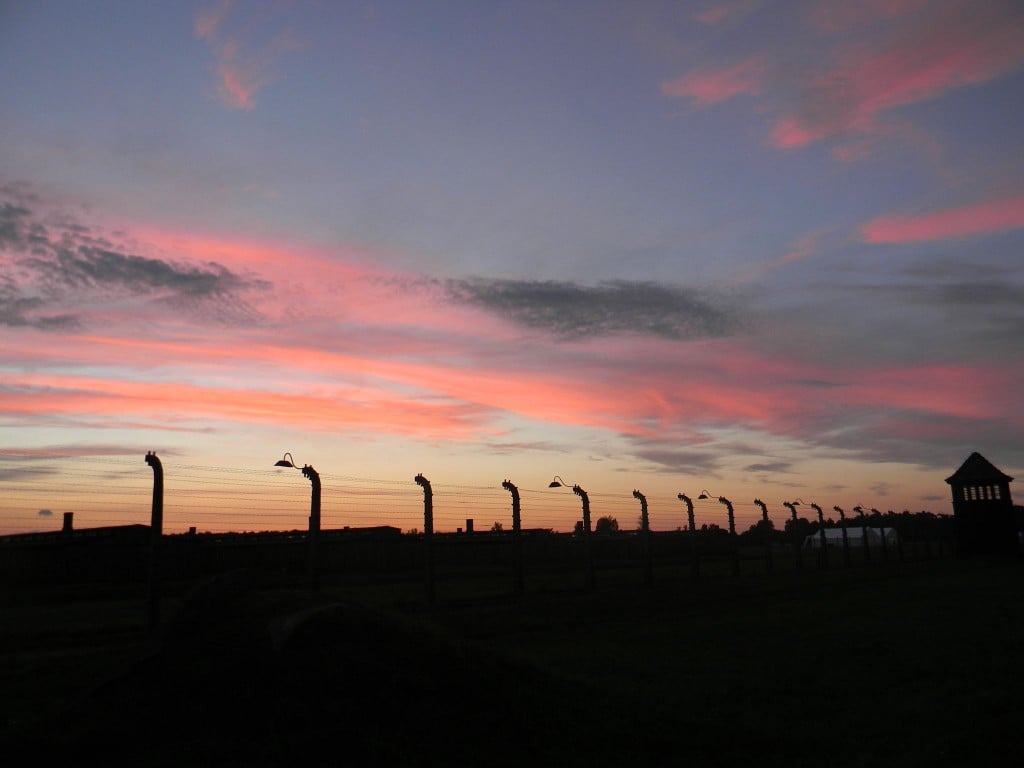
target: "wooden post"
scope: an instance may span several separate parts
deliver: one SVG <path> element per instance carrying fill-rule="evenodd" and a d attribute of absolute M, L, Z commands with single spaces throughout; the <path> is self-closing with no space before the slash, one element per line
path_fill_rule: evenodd
<path fill-rule="evenodd" d="M 160 551 L 162 543 L 163 492 L 164 488 L 162 463 L 154 452 L 147 452 L 145 462 L 152 468 L 154 477 L 151 511 L 150 551 L 148 579 L 147 631 L 154 636 L 159 631 L 160 613 Z"/>
<path fill-rule="evenodd" d="M 765 502 L 759 499 L 755 499 L 753 503 L 761 508 L 765 542 L 766 569 L 768 573 L 773 573 L 773 554 L 771 544 L 771 533 L 772 527 L 769 519 Z"/>
<path fill-rule="evenodd" d="M 502 484 L 503 488 L 511 493 L 512 501 L 512 524 L 514 572 L 514 592 L 521 595 L 524 591 L 523 552 L 521 529 L 521 516 L 520 499 L 518 488 L 506 479 Z"/>
<path fill-rule="evenodd" d="M 422 474 L 418 474 L 413 480 L 424 489 L 424 520 L 425 566 L 425 597 L 428 605 L 433 605 L 435 601 L 435 578 L 432 541 L 433 535 L 433 522 L 432 491 L 430 483 Z"/>
<path fill-rule="evenodd" d="M 586 585 L 588 590 L 593 590 L 595 587 L 595 571 L 592 540 L 591 521 L 591 516 L 589 502 L 589 498 L 585 490 L 575 484 L 572 488 L 573 492 L 580 497 L 582 502 L 583 524 L 583 529 L 582 534 L 584 538 L 586 563 Z"/>
<path fill-rule="evenodd" d="M 641 532 L 643 547 L 645 583 L 649 586 L 653 584 L 653 565 L 649 523 L 648 506 L 646 497 L 638 490 L 633 490 L 633 496 L 639 500 L 641 505 Z"/>

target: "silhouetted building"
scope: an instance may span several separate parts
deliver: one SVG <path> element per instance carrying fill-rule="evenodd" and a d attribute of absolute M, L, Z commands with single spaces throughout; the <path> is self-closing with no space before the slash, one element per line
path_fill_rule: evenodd
<path fill-rule="evenodd" d="M 961 556 L 971 556 L 981 554 L 1019 554 L 1019 545 L 1009 484 L 1014 479 L 999 470 L 980 454 L 975 451 L 946 482 L 951 485 L 958 551 Z"/>

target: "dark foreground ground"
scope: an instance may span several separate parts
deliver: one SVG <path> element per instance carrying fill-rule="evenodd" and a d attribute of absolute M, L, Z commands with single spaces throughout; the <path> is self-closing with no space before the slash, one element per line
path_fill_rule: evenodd
<path fill-rule="evenodd" d="M 255 575 L 233 574 L 193 586 L 171 601 L 159 648 L 147 648 L 139 639 L 140 596 L 113 589 L 56 588 L 3 595 L 4 627 L 0 633 L 0 757 L 4 764 L 190 765 L 573 766 L 683 765 L 894 766 L 1020 765 L 1024 759 L 1024 564 L 937 560 L 816 572 L 662 581 L 652 588 L 605 579 L 594 593 L 555 589 L 522 597 L 447 599 L 433 609 L 380 592 L 327 585 L 319 595 L 261 585 Z"/>

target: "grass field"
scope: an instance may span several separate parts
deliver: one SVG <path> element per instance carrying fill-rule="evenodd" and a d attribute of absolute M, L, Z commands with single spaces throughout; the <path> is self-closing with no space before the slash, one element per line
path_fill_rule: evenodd
<path fill-rule="evenodd" d="M 203 585 L 171 586 L 162 650 L 150 653 L 142 639 L 142 593 L 115 589 L 53 588 L 4 594 L 0 662 L 6 754 L 120 764 L 318 764 L 393 765 L 514 765 L 526 761 L 555 765 L 908 765 L 1019 765 L 1024 752 L 1024 565 L 1018 562 L 955 561 L 946 559 L 801 573 L 712 575 L 694 582 L 679 574 L 663 574 L 653 588 L 645 588 L 631 571 L 600 572 L 596 591 L 578 589 L 577 574 L 551 575 L 520 598 L 500 594 L 500 578 L 441 582 L 437 606 L 424 607 L 418 583 L 326 584 L 319 595 L 267 586 L 238 573 Z"/>

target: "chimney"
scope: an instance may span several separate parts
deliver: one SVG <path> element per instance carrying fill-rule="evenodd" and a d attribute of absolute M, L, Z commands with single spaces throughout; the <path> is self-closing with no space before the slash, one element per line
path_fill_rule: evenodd
<path fill-rule="evenodd" d="M 64 512 L 63 515 L 63 523 L 62 532 L 67 533 L 72 532 L 73 528 L 73 512 Z"/>
<path fill-rule="evenodd" d="M 474 534 L 474 519 L 466 519 L 466 534 Z"/>

